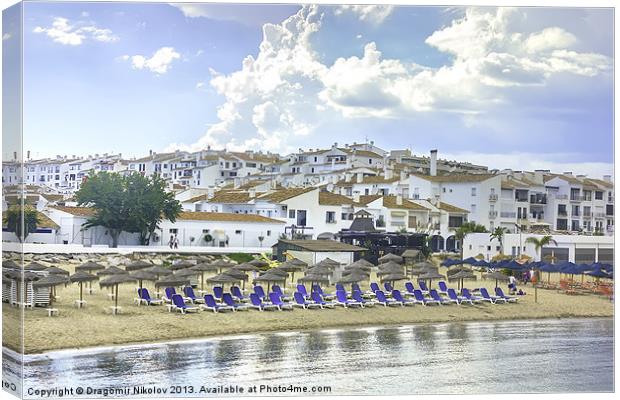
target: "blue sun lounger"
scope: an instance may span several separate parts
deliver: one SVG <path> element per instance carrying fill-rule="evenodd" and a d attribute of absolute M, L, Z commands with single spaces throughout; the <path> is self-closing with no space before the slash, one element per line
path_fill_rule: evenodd
<path fill-rule="evenodd" d="M 454 289 L 450 288 L 449 290 L 448 288 L 448 295 L 449 299 L 455 302 L 460 305 L 464 302 L 467 302 L 473 305 L 473 301 L 462 296 L 457 295 L 456 291 Z"/>
<path fill-rule="evenodd" d="M 314 302 L 314 303 L 319 305 L 321 309 L 326 308 L 324 307 L 330 308 L 334 308 L 334 304 L 331 302 L 326 302 L 323 298 L 318 292 L 314 291 L 313 290 L 311 297 Z"/>
<path fill-rule="evenodd" d="M 418 281 L 419 290 L 425 295 L 429 294 L 429 290 L 427 286 L 426 285 L 425 281 L 422 280 Z"/>
<path fill-rule="evenodd" d="M 163 301 L 167 303 L 172 303 L 172 298 L 176 293 L 176 291 L 174 287 L 166 287 L 164 290 L 164 294 L 162 298 Z"/>
<path fill-rule="evenodd" d="M 503 291 L 500 287 L 496 287 L 495 290 L 496 295 L 504 299 L 508 302 L 513 302 L 513 303 L 518 301 L 518 297 L 506 296 Z"/>
<path fill-rule="evenodd" d="M 242 304 L 236 303 L 231 293 L 224 293 L 222 297 L 223 303 L 234 311 L 247 310 L 249 306 Z"/>
<path fill-rule="evenodd" d="M 189 306 L 186 304 L 182 296 L 178 294 L 174 294 L 171 300 L 175 310 L 179 311 L 183 314 L 187 313 L 188 312 L 198 312 L 199 310 L 197 307 Z"/>
<path fill-rule="evenodd" d="M 348 300 L 346 291 L 342 290 L 338 290 L 337 292 L 336 290 L 336 305 L 341 305 L 345 308 L 349 307 L 350 306 L 356 306 L 363 307 L 363 304 L 355 300 Z"/>
<path fill-rule="evenodd" d="M 392 298 L 396 301 L 400 302 L 404 305 L 411 306 L 415 305 L 415 301 L 409 299 L 405 299 L 402 294 L 399 290 L 394 289 L 393 291 L 392 289 Z"/>
<path fill-rule="evenodd" d="M 204 303 L 204 299 L 203 299 L 196 297 L 192 287 L 190 286 L 185 286 L 183 289 L 185 295 L 189 300 L 192 304 L 200 303 Z"/>
<path fill-rule="evenodd" d="M 439 289 L 438 292 L 443 295 L 447 295 L 448 289 L 448 288 L 445 281 L 439 281 L 438 284 Z"/>
<path fill-rule="evenodd" d="M 290 296 L 285 295 L 283 291 L 280 287 L 279 285 L 274 285 L 273 284 L 272 289 L 273 292 L 278 294 L 283 301 L 288 301 L 290 300 Z"/>
<path fill-rule="evenodd" d="M 414 297 L 414 294 L 415 288 L 412 282 L 409 281 L 405 283 L 405 287 L 406 291 L 405 295 L 408 296 Z"/>
<path fill-rule="evenodd" d="M 258 285 L 257 285 L 255 286 L 254 287 L 254 294 L 255 294 L 262 300 L 266 299 L 266 295 L 262 286 Z"/>
<path fill-rule="evenodd" d="M 295 292 L 294 295 L 294 301 L 295 301 L 292 305 L 295 307 L 300 307 L 305 309 L 316 308 L 320 308 L 320 305 L 315 303 L 316 302 L 311 302 L 307 301 L 303 294 L 299 292 Z"/>
<path fill-rule="evenodd" d="M 214 288 L 213 286 L 213 297 L 218 300 L 221 301 L 224 291 L 223 287 L 219 286 L 215 286 Z"/>
<path fill-rule="evenodd" d="M 478 302 L 484 301 L 488 301 L 491 302 L 491 300 L 489 299 L 483 299 L 482 297 L 476 296 L 470 293 L 468 289 L 464 288 L 462 290 L 462 296 L 463 296 L 468 299 L 475 303 Z"/>
<path fill-rule="evenodd" d="M 384 287 L 387 293 L 391 293 L 394 289 L 392 285 L 388 282 L 385 282 L 384 285 Z"/>
<path fill-rule="evenodd" d="M 390 299 L 388 299 L 383 291 L 379 290 L 375 292 L 376 297 L 375 302 L 379 304 L 386 306 L 384 307 L 393 306 L 403 306 L 405 305 L 401 302 L 396 300 Z"/>
<path fill-rule="evenodd" d="M 370 285 L 370 289 L 373 294 L 374 294 L 381 289 L 380 288 L 376 282 L 371 282 Z"/>
<path fill-rule="evenodd" d="M 362 292 L 358 290 L 354 290 L 351 294 L 353 300 L 357 301 L 359 303 L 364 307 L 370 306 L 374 306 L 375 303 L 373 301 L 365 300 L 362 295 Z"/>
<path fill-rule="evenodd" d="M 439 295 L 439 294 L 436 289 L 431 289 L 429 293 L 430 297 L 434 300 L 438 302 L 440 305 L 449 304 L 453 302 L 451 299 L 447 299 Z"/>
<path fill-rule="evenodd" d="M 248 298 L 244 296 L 241 290 L 238 286 L 232 286 L 231 289 L 231 293 L 237 300 L 241 302 L 248 301 Z"/>
<path fill-rule="evenodd" d="M 312 291 L 317 293 L 323 298 L 326 300 L 331 300 L 336 296 L 332 295 L 328 295 L 324 293 L 320 285 L 316 284 L 312 286 Z"/>
<path fill-rule="evenodd" d="M 145 288 L 141 288 L 143 289 L 138 289 L 138 291 L 140 299 L 140 303 L 143 303 L 147 305 L 161 305 L 164 301 L 160 299 L 151 299 L 149 291 Z"/>
<path fill-rule="evenodd" d="M 299 292 L 305 299 L 309 299 L 310 297 L 310 296 L 307 292 L 306 287 L 302 284 L 298 284 L 297 287 L 297 292 Z"/>
<path fill-rule="evenodd" d="M 432 304 L 440 305 L 441 303 L 436 300 L 432 299 L 429 299 L 425 298 L 421 290 L 417 289 L 414 292 L 414 296 L 417 302 L 422 304 L 425 306 Z"/>
<path fill-rule="evenodd" d="M 252 307 L 258 309 L 259 311 L 263 311 L 271 309 L 277 309 L 277 306 L 276 306 L 272 304 L 267 304 L 263 303 L 260 297 L 255 293 L 251 293 L 250 295 L 250 299 Z"/>
<path fill-rule="evenodd" d="M 281 311 L 287 309 L 292 310 L 293 308 L 291 304 L 289 303 L 283 302 L 282 299 L 278 293 L 272 292 L 268 294 L 272 305 L 276 305 L 277 309 Z"/>
<path fill-rule="evenodd" d="M 484 300 L 489 299 L 492 303 L 497 304 L 498 301 L 504 303 L 506 303 L 506 299 L 502 298 L 498 296 L 491 296 L 488 292 L 486 288 L 480 288 L 479 290 L 481 295 Z"/>
<path fill-rule="evenodd" d="M 212 311 L 216 313 L 220 311 L 230 311 L 234 310 L 230 307 L 226 305 L 222 305 L 217 303 L 213 295 L 207 293 L 204 297 L 204 304 L 201 304 L 200 307 L 206 310 Z"/>

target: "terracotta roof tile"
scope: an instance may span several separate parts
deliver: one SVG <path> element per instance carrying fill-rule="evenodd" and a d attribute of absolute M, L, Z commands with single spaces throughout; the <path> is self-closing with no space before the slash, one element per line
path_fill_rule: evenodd
<path fill-rule="evenodd" d="M 177 220 L 211 221 L 224 222 L 239 222 L 284 224 L 284 221 L 282 221 L 254 214 L 219 213 L 209 212 L 192 212 L 184 211 L 179 214 Z"/>

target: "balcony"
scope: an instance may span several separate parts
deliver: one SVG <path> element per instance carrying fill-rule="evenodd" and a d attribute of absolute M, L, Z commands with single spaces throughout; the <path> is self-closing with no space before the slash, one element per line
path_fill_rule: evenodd
<path fill-rule="evenodd" d="M 585 200 L 585 196 L 577 195 L 571 195 L 570 197 L 570 201 L 573 202 L 580 202 L 584 200 Z"/>
<path fill-rule="evenodd" d="M 535 205 L 543 205 L 547 204 L 547 201 L 546 196 L 530 196 L 530 204 Z"/>
<path fill-rule="evenodd" d="M 607 216 L 606 213 L 602 212 L 597 212 L 592 214 L 595 216 L 593 217 L 598 218 L 605 218 Z"/>
<path fill-rule="evenodd" d="M 568 199 L 568 195 L 562 194 L 556 194 L 555 197 L 557 200 L 566 200 Z"/>
<path fill-rule="evenodd" d="M 501 212 L 500 215 L 501 218 L 516 218 L 516 212 Z"/>
<path fill-rule="evenodd" d="M 490 219 L 494 219 L 497 218 L 498 214 L 498 212 L 496 211 L 489 211 L 489 217 Z"/>
<path fill-rule="evenodd" d="M 489 201 L 492 202 L 496 202 L 498 199 L 498 195 L 496 194 L 490 194 L 489 197 Z"/>
<path fill-rule="evenodd" d="M 517 202 L 528 202 L 528 198 L 526 197 L 516 197 L 515 200 Z"/>
<path fill-rule="evenodd" d="M 558 216 L 565 217 L 568 215 L 567 212 L 568 211 L 558 211 L 557 214 Z"/>
<path fill-rule="evenodd" d="M 592 212 L 590 211 L 584 211 L 582 215 L 584 219 L 585 218 L 590 219 L 592 218 Z"/>

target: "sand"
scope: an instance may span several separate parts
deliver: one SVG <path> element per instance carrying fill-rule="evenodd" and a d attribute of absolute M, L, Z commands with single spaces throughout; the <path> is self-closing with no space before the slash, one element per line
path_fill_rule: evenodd
<path fill-rule="evenodd" d="M 114 302 L 107 297 L 107 289 L 99 289 L 98 284 L 94 283 L 95 293 L 84 295 L 89 305 L 84 309 L 75 309 L 72 304 L 79 296 L 78 284 L 58 288 L 59 301 L 53 305 L 59 310 L 59 316 L 50 318 L 44 308 L 27 309 L 24 313 L 24 352 L 28 354 L 61 349 L 76 349 L 97 346 L 152 342 L 271 331 L 299 330 L 354 326 L 370 326 L 441 322 L 582 317 L 612 317 L 614 312 L 613 303 L 608 299 L 594 295 L 571 296 L 551 290 L 538 289 L 538 303 L 534 303 L 534 289 L 530 286 L 522 287 L 528 295 L 520 297 L 518 304 L 498 304 L 462 305 L 395 307 L 376 306 L 372 308 L 356 309 L 338 307 L 332 310 L 305 310 L 260 312 L 256 310 L 222 313 L 203 311 L 193 314 L 168 313 L 165 306 L 137 306 L 132 303 L 135 293 L 135 284 L 122 285 L 119 290 L 119 305 L 123 307 L 122 314 L 112 316 L 108 308 Z M 3 345 L 19 352 L 20 344 L 19 336 L 20 309 L 3 304 Z M 466 287 L 495 287 L 495 281 L 466 282 Z M 75 264 L 58 265 L 73 272 Z M 404 284 L 403 280 L 395 286 L 400 289 Z"/>

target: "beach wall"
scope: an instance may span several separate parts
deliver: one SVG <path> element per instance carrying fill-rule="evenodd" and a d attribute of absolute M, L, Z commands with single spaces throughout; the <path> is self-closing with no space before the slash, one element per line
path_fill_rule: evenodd
<path fill-rule="evenodd" d="M 20 252 L 38 254 L 49 254 L 53 253 L 60 254 L 123 254 L 123 255 L 135 253 L 178 253 L 214 255 L 235 253 L 256 254 L 271 254 L 271 248 L 262 247 L 215 247 L 181 246 L 177 249 L 172 250 L 167 246 L 120 246 L 117 248 L 113 248 L 106 246 L 93 246 L 89 247 L 76 244 L 41 244 L 23 243 L 25 244 L 2 242 L 2 251 Z"/>

